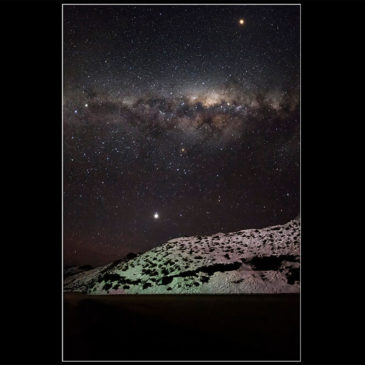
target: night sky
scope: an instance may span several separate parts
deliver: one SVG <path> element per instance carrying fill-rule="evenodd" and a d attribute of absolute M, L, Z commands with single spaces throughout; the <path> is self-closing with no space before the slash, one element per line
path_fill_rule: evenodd
<path fill-rule="evenodd" d="M 63 6 L 63 110 L 64 264 L 104 264 L 120 258 L 130 252 L 142 252 L 157 246 L 169 239 L 186 235 L 205 235 L 284 223 L 298 215 L 300 206 L 300 6 Z"/>

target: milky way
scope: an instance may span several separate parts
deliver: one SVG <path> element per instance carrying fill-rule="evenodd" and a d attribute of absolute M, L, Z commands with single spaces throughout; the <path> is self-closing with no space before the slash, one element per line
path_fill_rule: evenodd
<path fill-rule="evenodd" d="M 167 239 L 184 235 L 209 234 L 284 223 L 299 213 L 300 106 L 299 97 L 299 7 L 292 6 L 64 6 L 64 95 L 63 99 L 64 173 L 64 257 L 67 264 L 98 264 L 111 261 L 131 252 L 141 252 L 156 246 Z M 241 17 L 246 20 L 240 27 L 238 22 Z"/>

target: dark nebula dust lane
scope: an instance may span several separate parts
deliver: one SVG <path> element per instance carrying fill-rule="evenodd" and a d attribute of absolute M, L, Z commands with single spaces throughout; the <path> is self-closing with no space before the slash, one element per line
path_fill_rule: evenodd
<path fill-rule="evenodd" d="M 117 259 L 131 252 L 141 252 L 152 248 L 169 239 L 185 235 L 204 235 L 285 223 L 299 214 L 300 148 L 299 6 L 77 6 L 65 5 L 64 9 L 63 176 L 64 198 L 64 264 L 103 264 Z"/>

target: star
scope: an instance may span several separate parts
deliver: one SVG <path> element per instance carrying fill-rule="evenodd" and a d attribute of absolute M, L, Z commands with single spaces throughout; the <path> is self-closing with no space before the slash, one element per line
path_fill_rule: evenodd
<path fill-rule="evenodd" d="M 240 6 L 208 7 L 171 6 L 168 16 L 160 7 L 112 6 L 113 11 L 91 6 L 82 7 L 83 17 L 75 16 L 75 6 L 64 7 L 64 63 L 63 118 L 65 249 L 67 263 L 101 265 L 118 259 L 130 251 L 143 252 L 157 246 L 169 238 L 201 233 L 214 234 L 222 227 L 228 232 L 253 227 L 274 225 L 276 217 L 282 224 L 298 208 L 300 132 L 299 97 L 299 6 L 280 7 L 274 12 L 264 6 Z M 209 33 L 206 28 L 207 23 L 214 25 Z M 162 221 L 156 208 L 164 212 Z M 122 26 L 118 18 L 129 23 Z M 188 27 L 196 31 L 183 32 Z M 107 255 L 101 249 L 108 246 Z M 218 27 L 225 32 L 215 32 Z M 86 17 L 94 21 L 85 22 Z"/>

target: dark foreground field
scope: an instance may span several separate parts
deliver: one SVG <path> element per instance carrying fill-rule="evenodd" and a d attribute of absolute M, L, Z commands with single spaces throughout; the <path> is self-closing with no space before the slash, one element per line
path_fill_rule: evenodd
<path fill-rule="evenodd" d="M 93 296 L 65 293 L 64 298 L 64 360 L 240 360 L 299 360 L 299 294 L 283 295 L 190 295 L 139 295 Z"/>

